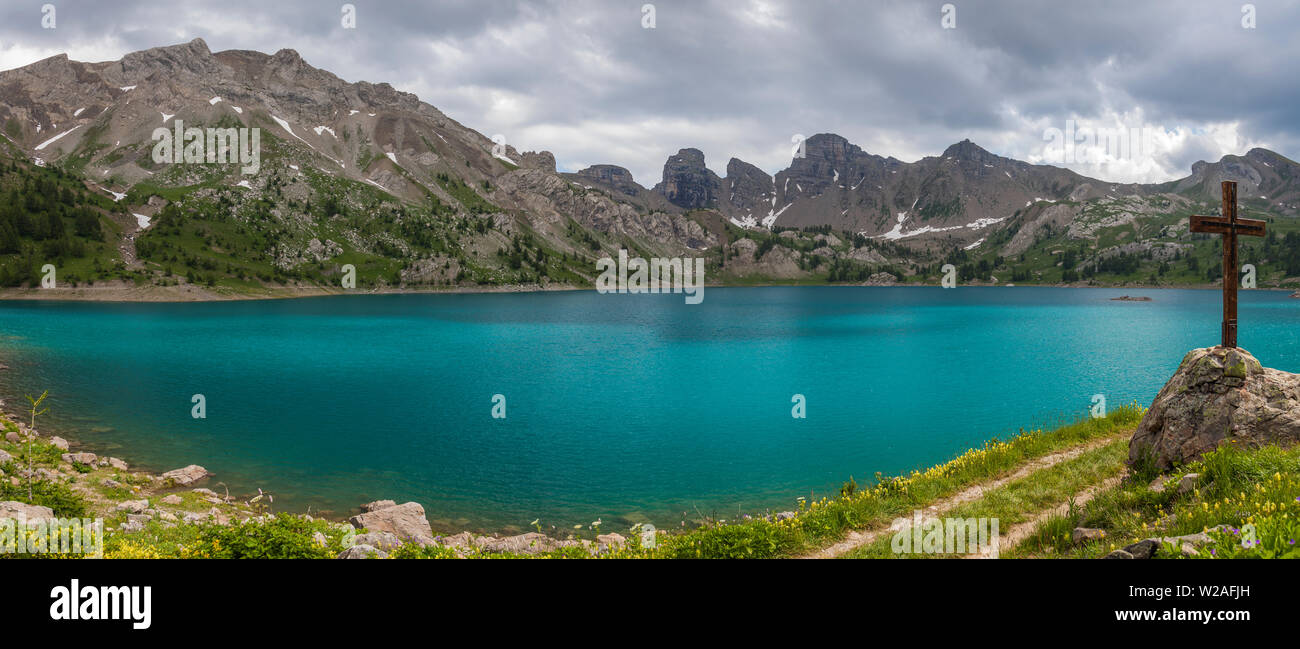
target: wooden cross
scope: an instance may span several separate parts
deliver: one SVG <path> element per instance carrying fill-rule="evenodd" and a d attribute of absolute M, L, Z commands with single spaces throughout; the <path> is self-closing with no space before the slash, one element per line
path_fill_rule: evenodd
<path fill-rule="evenodd" d="M 1237 235 L 1263 237 L 1265 233 L 1265 221 L 1237 218 L 1236 191 L 1236 181 L 1222 181 L 1222 203 L 1221 216 L 1208 216 L 1192 215 L 1191 220 L 1191 232 L 1223 234 L 1223 303 L 1222 346 L 1234 349 L 1237 345 L 1237 285 L 1239 274 L 1237 248 Z"/>

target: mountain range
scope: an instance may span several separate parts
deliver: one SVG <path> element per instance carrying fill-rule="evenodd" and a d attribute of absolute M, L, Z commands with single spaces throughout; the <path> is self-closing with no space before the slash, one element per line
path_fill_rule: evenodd
<path fill-rule="evenodd" d="M 16 208 L 0 224 L 0 284 L 31 285 L 45 262 L 56 261 L 67 281 L 189 286 L 214 295 L 258 291 L 269 286 L 337 286 L 346 264 L 357 268 L 359 287 L 590 286 L 597 258 L 624 248 L 649 256 L 706 256 L 712 282 L 814 281 L 883 283 L 934 280 L 940 263 L 960 265 L 966 281 L 1038 283 L 1192 283 L 1213 279 L 1214 240 L 1187 232 L 1187 215 L 1217 209 L 1220 180 L 1237 180 L 1243 213 L 1269 220 L 1273 235 L 1254 244 L 1263 281 L 1282 285 L 1300 276 L 1300 165 L 1265 148 L 1194 165 L 1186 178 L 1161 184 L 1118 184 L 1088 178 L 1067 169 L 999 157 L 967 139 L 913 163 L 871 154 L 834 133 L 813 135 L 787 168 L 773 175 L 734 157 L 722 178 L 708 168 L 702 151 L 685 147 L 667 160 L 655 185 L 642 185 L 623 167 L 605 163 L 572 173 L 558 172 L 553 154 L 496 143 L 426 103 L 385 83 L 349 82 L 309 65 L 295 52 L 211 51 L 201 39 L 128 54 L 117 62 L 85 63 L 58 56 L 0 74 L 0 128 L 7 165 L 0 184 Z M 171 164 L 154 162 L 154 130 L 177 123 L 199 128 L 259 128 L 263 134 L 260 170 L 244 175 L 237 164 Z M 68 192 L 59 205 L 42 205 L 38 193 Z"/>

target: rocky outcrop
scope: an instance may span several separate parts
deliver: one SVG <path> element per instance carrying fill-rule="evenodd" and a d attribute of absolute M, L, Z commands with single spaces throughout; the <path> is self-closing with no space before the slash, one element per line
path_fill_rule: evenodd
<path fill-rule="evenodd" d="M 774 210 L 773 200 L 776 190 L 772 177 L 754 165 L 733 157 L 727 165 L 727 173 L 725 181 L 727 203 L 732 209 L 726 211 L 735 216 L 761 218 Z"/>
<path fill-rule="evenodd" d="M 1190 461 L 1228 441 L 1254 447 L 1270 444 L 1290 444 L 1300 440 L 1300 376 L 1265 367 L 1246 350 L 1220 347 L 1193 350 L 1187 354 L 1172 378 L 1161 390 L 1138 426 L 1130 442 L 1129 461 L 1134 464 L 1149 457 L 1159 469 L 1165 470 Z"/>
<path fill-rule="evenodd" d="M 705 158 L 702 151 L 693 148 L 681 149 L 676 155 L 669 158 L 664 167 L 662 182 L 654 188 L 673 204 L 686 209 L 693 209 L 711 207 L 716 204 L 718 192 L 722 184 L 720 178 L 705 166 Z"/>
<path fill-rule="evenodd" d="M 589 167 L 580 171 L 576 175 L 590 181 L 604 185 L 616 192 L 630 196 L 638 196 L 645 190 L 634 181 L 631 173 L 626 168 L 614 165 L 601 164 Z"/>

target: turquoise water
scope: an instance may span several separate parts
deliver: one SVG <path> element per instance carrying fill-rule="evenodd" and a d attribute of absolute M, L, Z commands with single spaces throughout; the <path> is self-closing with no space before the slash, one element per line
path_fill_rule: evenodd
<path fill-rule="evenodd" d="M 1149 304 L 1109 301 L 1135 289 L 971 288 L 772 288 L 707 289 L 703 305 L 687 306 L 680 295 L 600 295 L 593 292 L 469 295 L 396 295 L 192 304 L 0 302 L 0 360 L 12 367 L 0 375 L 0 395 L 13 407 L 24 393 L 50 389 L 53 411 L 45 427 L 154 471 L 201 463 L 236 492 L 270 490 L 278 508 L 346 513 L 361 502 L 382 498 L 420 501 L 439 529 L 519 529 L 536 519 L 562 527 L 603 519 L 606 530 L 645 519 L 670 527 L 698 511 L 728 518 L 740 512 L 791 508 L 799 495 L 832 490 L 851 475 L 859 479 L 932 465 L 996 435 L 1083 414 L 1099 392 L 1110 406 L 1136 401 L 1146 406 L 1189 348 L 1217 344 L 1221 306 L 1218 291 L 1151 290 Z M 1300 372 L 1300 301 L 1277 291 L 1242 293 L 1240 343 L 1268 366 Z M 808 419 L 791 418 L 793 394 L 806 395 Z M 191 418 L 193 394 L 206 396 L 207 419 Z M 494 394 L 506 396 L 506 419 L 491 418 Z"/>

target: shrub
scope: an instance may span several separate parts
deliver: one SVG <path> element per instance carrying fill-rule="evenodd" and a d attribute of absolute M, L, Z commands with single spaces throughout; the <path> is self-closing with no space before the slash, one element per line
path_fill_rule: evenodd
<path fill-rule="evenodd" d="M 198 548 L 208 550 L 207 556 L 211 558 L 242 559 L 310 559 L 331 558 L 335 555 L 330 549 L 315 542 L 312 537 L 316 529 L 311 522 L 282 513 L 269 520 L 250 520 L 231 524 L 227 526 L 210 526 L 203 529 L 196 544 Z"/>

